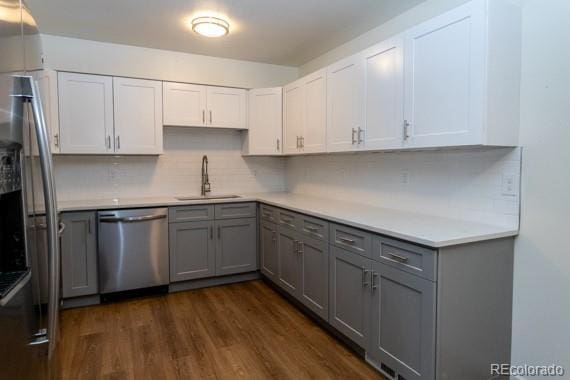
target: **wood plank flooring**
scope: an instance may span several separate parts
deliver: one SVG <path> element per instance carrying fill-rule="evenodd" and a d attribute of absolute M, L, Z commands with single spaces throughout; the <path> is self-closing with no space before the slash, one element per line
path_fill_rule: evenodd
<path fill-rule="evenodd" d="M 61 318 L 61 333 L 59 356 L 59 371 L 62 379 L 254 379 L 383 379 L 378 373 L 261 281 L 243 283 L 171 294 L 164 296 L 126 301 L 117 303 L 63 311 Z"/>

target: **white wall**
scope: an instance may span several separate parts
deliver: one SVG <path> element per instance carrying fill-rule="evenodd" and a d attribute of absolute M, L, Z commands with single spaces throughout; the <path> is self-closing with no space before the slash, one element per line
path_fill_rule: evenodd
<path fill-rule="evenodd" d="M 284 161 L 279 158 L 270 158 L 256 157 L 246 158 L 241 156 L 241 147 L 240 132 L 225 130 L 191 130 L 180 128 L 166 128 L 164 139 L 164 154 L 160 156 L 55 156 L 54 160 L 58 201 L 163 196 L 172 197 L 178 195 L 196 195 L 200 194 L 201 178 L 201 163 L 202 155 L 207 154 L 209 159 L 209 175 L 213 193 L 223 194 L 259 192 L 284 190 Z"/>
<path fill-rule="evenodd" d="M 521 120 L 520 141 L 524 148 L 522 178 L 521 230 L 515 246 L 515 260 L 512 362 L 518 364 L 540 364 L 557 363 L 566 367 L 565 379 L 570 379 L 570 248 L 568 240 L 570 228 L 570 203 L 567 198 L 570 193 L 570 121 L 569 117 L 570 101 L 570 3 L 566 0 L 527 0 L 523 9 L 522 71 L 521 98 Z"/>
<path fill-rule="evenodd" d="M 456 150 L 411 152 L 377 153 L 300 157 L 289 158 L 287 165 L 287 187 L 289 191 L 336 199 L 349 200 L 383 207 L 399 209 L 490 224 L 502 225 L 514 229 L 518 229 L 519 201 L 518 196 L 502 195 L 502 174 L 512 174 L 519 178 L 521 150 L 517 148 L 499 149 Z"/>
<path fill-rule="evenodd" d="M 185 82 L 248 88 L 277 86 L 290 82 L 298 77 L 298 68 L 221 58 L 162 50 L 93 41 L 49 35 L 42 35 L 42 39 L 45 57 L 45 67 L 57 70 L 82 72 L 100 74 Z"/>
<path fill-rule="evenodd" d="M 384 40 L 393 35 L 401 32 L 421 22 L 443 13 L 468 1 L 469 0 L 427 0 L 383 24 L 375 28 L 344 44 L 339 46 L 301 66 L 299 74 L 303 76 L 362 50 Z"/>

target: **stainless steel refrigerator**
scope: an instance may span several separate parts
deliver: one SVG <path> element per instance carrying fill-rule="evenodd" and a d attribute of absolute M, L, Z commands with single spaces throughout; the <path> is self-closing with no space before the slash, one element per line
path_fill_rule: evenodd
<path fill-rule="evenodd" d="M 59 233 L 60 227 L 57 212 L 51 152 L 37 83 L 33 79 L 33 74 L 42 68 L 40 35 L 34 19 L 22 0 L 0 0 L 0 379 L 45 379 L 53 376 L 58 332 L 59 294 Z"/>

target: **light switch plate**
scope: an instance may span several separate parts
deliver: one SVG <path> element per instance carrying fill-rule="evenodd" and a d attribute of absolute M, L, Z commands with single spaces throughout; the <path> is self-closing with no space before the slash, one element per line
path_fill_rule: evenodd
<path fill-rule="evenodd" d="M 518 188 L 517 177 L 515 174 L 509 173 L 505 173 L 502 177 L 502 195 L 507 196 L 516 196 L 518 193 Z"/>

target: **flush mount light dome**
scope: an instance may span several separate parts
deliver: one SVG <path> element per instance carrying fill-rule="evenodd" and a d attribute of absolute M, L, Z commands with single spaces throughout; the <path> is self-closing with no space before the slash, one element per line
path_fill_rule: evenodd
<path fill-rule="evenodd" d="M 192 19 L 192 30 L 197 33 L 203 36 L 208 37 L 219 37 L 227 35 L 229 32 L 229 23 L 226 21 L 220 18 L 209 16 L 203 16 Z"/>

